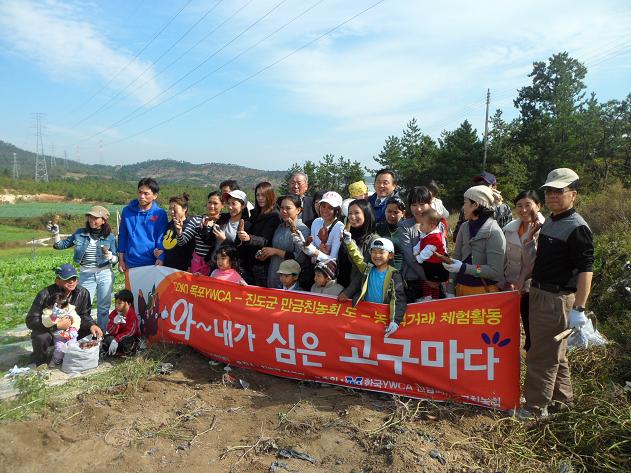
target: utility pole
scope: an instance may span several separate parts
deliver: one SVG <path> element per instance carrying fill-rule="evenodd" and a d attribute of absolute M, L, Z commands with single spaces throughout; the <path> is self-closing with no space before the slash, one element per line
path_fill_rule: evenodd
<path fill-rule="evenodd" d="M 15 180 L 19 179 L 19 170 L 17 160 L 17 155 L 14 151 L 13 156 L 13 179 Z"/>
<path fill-rule="evenodd" d="M 42 121 L 43 113 L 35 113 L 34 116 L 36 120 L 37 136 L 36 154 L 35 173 L 35 181 L 40 181 L 47 182 L 49 181 L 46 162 L 43 145 L 42 134 Z"/>
<path fill-rule="evenodd" d="M 486 108 L 485 126 L 484 139 L 484 151 L 482 167 L 483 173 L 486 169 L 486 165 L 488 145 L 488 125 L 489 113 L 490 93 L 490 89 L 487 89 Z"/>

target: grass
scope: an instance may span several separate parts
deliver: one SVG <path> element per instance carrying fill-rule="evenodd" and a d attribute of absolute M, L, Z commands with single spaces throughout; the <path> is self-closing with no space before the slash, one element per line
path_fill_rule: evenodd
<path fill-rule="evenodd" d="M 35 230 L 28 228 L 14 226 L 10 225 L 0 224 L 0 244 L 4 243 L 23 242 L 27 242 L 34 238 L 37 239 L 51 236 L 46 230 Z"/>
<path fill-rule="evenodd" d="M 61 202 L 19 202 L 14 204 L 4 204 L 0 205 L 0 218 L 34 217 L 49 214 L 83 214 L 90 209 L 93 204 L 89 203 Z"/>
<path fill-rule="evenodd" d="M 28 246 L 27 248 L 0 249 L 0 330 L 10 329 L 22 324 L 36 294 L 45 287 L 53 283 L 54 279 L 53 268 L 72 261 L 72 249 L 59 251 L 48 248 L 36 247 L 35 252 Z M 124 286 L 124 277 L 115 270 L 116 277 L 113 294 Z"/>

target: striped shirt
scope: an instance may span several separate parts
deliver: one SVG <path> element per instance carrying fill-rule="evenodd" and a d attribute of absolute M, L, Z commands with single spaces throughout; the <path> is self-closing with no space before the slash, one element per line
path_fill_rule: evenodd
<path fill-rule="evenodd" d="M 189 218 L 182 231 L 182 234 L 177 236 L 178 246 L 184 246 L 190 241 L 194 241 L 194 250 L 199 256 L 203 258 L 207 256 L 213 247 L 204 242 L 201 234 L 203 218 L 202 216 L 194 216 Z"/>
<path fill-rule="evenodd" d="M 89 241 L 84 254 L 79 265 L 83 268 L 96 268 L 97 266 L 97 241 L 90 236 Z M 99 247 L 98 251 L 100 251 Z"/>

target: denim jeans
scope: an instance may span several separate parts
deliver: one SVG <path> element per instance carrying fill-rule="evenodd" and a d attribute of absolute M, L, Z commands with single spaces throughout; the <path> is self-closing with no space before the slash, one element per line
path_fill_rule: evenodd
<path fill-rule="evenodd" d="M 92 272 L 80 271 L 79 276 L 79 281 L 81 286 L 88 290 L 90 294 L 91 301 L 93 304 L 96 296 L 97 301 L 97 322 L 100 328 L 105 332 L 108 324 L 111 305 L 112 290 L 114 282 L 114 274 L 110 267 L 97 272 Z"/>

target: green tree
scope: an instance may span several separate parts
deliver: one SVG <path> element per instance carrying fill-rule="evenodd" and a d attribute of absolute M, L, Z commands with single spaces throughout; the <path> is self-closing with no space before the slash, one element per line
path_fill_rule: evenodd
<path fill-rule="evenodd" d="M 312 194 L 318 190 L 329 191 L 336 191 L 344 197 L 348 197 L 348 185 L 359 180 L 364 180 L 364 170 L 361 164 L 357 161 L 352 161 L 341 156 L 337 157 L 332 154 L 326 154 L 319 162 L 315 163 L 309 160 L 304 163 L 304 165 L 294 164 L 287 172 L 283 184 L 283 189 L 288 189 L 289 179 L 294 172 L 303 172 L 308 176 L 309 182 L 309 188 L 308 193 Z"/>
<path fill-rule="evenodd" d="M 392 169 L 397 173 L 399 186 L 407 189 L 424 183 L 429 180 L 437 149 L 435 141 L 428 135 L 423 133 L 414 118 L 408 122 L 401 138 L 394 136 L 389 136 L 378 156 L 373 159 L 382 167 Z"/>
<path fill-rule="evenodd" d="M 439 141 L 439 148 L 435 164 L 432 170 L 436 181 L 445 188 L 445 192 L 440 195 L 449 207 L 455 208 L 461 204 L 463 192 L 470 186 L 472 177 L 481 172 L 481 168 L 483 152 L 483 144 L 476 131 L 466 119 L 456 130 L 443 132 Z"/>

